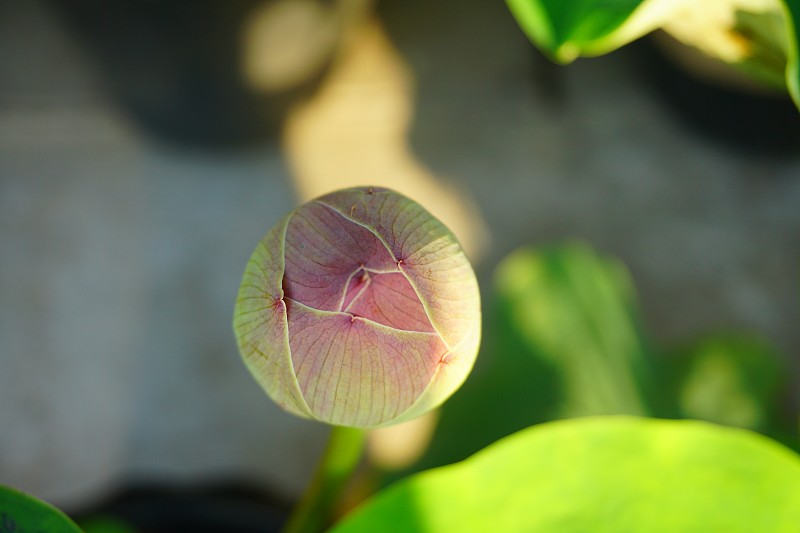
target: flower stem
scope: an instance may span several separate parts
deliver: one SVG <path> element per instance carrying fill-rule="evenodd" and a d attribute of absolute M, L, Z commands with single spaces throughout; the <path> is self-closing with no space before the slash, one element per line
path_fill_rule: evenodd
<path fill-rule="evenodd" d="M 329 525 L 333 509 L 340 499 L 341 493 L 360 461 L 366 434 L 364 430 L 337 426 L 333 426 L 326 449 L 318 465 L 313 478 L 304 495 L 293 511 L 286 523 L 283 533 L 319 533 Z"/>

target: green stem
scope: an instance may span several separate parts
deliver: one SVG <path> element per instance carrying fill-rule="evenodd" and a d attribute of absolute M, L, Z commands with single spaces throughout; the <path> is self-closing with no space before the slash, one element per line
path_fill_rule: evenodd
<path fill-rule="evenodd" d="M 293 511 L 284 528 L 283 533 L 320 533 L 329 523 L 334 507 L 339 501 L 341 493 L 360 461 L 366 434 L 364 430 L 337 426 L 333 426 L 326 449 L 318 465 L 313 478 L 304 495 Z"/>

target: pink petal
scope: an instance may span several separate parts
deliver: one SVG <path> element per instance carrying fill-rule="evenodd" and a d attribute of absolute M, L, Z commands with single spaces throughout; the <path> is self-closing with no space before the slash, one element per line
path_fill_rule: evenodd
<path fill-rule="evenodd" d="M 416 293 L 404 275 L 399 273 L 373 274 L 369 275 L 369 283 L 356 300 L 352 302 L 345 310 L 351 313 L 397 329 L 409 331 L 435 332 Z"/>
<path fill-rule="evenodd" d="M 435 334 L 403 331 L 383 326 L 372 321 L 353 317 L 346 313 L 313 310 L 302 304 L 287 299 L 289 322 L 290 349 L 297 380 L 306 402 L 315 416 L 330 423 L 363 427 L 375 425 L 397 417 L 412 405 L 427 387 L 442 357 L 448 350 Z"/>
<path fill-rule="evenodd" d="M 396 261 L 385 245 L 374 232 L 347 219 L 336 211 L 322 204 L 312 202 L 297 211 L 289 222 L 286 236 L 283 286 L 286 296 L 313 309 L 327 311 L 345 311 L 400 330 L 435 332 L 416 292 L 399 268 Z"/>
<path fill-rule="evenodd" d="M 372 231 L 380 236 L 395 260 L 400 261 L 399 270 L 404 273 L 421 301 L 432 325 L 448 346 L 453 347 L 472 336 L 470 330 L 479 327 L 480 308 L 477 282 L 473 272 L 456 239 L 446 227 L 416 203 L 394 192 L 382 189 L 347 189 L 322 197 L 317 201 L 329 206 L 345 218 Z M 470 346 L 465 350 L 470 353 L 474 348 Z"/>

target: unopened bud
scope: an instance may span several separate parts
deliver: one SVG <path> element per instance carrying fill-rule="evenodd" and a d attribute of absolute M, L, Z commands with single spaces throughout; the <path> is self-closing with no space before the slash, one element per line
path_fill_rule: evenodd
<path fill-rule="evenodd" d="M 473 366 L 480 339 L 480 305 L 478 285 L 473 271 L 454 235 L 419 204 L 393 191 L 375 188 L 358 188 L 334 192 L 303 205 L 285 216 L 260 242 L 247 265 L 236 304 L 234 326 L 241 355 L 258 382 L 281 407 L 297 415 L 337 425 L 357 427 L 383 426 L 416 417 L 441 404 L 460 386 Z"/>

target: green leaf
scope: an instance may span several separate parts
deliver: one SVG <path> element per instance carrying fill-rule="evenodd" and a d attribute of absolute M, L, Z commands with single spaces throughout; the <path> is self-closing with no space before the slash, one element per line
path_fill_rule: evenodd
<path fill-rule="evenodd" d="M 620 34 L 624 26 L 644 0 L 507 0 L 507 4 L 526 35 L 540 48 L 556 60 L 563 63 L 569 63 L 579 56 L 596 55 L 608 52 L 642 35 L 650 28 L 643 26 L 639 32 L 629 31 L 632 37 L 625 39 Z"/>
<path fill-rule="evenodd" d="M 22 492 L 8 487 L 0 486 L 0 533 L 81 533 L 80 529 L 61 511 L 50 505 Z"/>
<path fill-rule="evenodd" d="M 800 43 L 796 29 L 800 18 L 800 0 L 735 0 L 708 2 L 669 0 L 506 0 L 510 10 L 529 39 L 546 54 L 561 63 L 569 63 L 582 56 L 595 56 L 610 52 L 656 29 L 662 29 L 684 43 L 739 70 L 751 78 L 768 86 L 787 89 L 800 108 Z"/>
<path fill-rule="evenodd" d="M 786 78 L 787 86 L 796 106 L 800 109 L 800 27 L 800 0 L 784 0 L 788 40 L 787 63 Z"/>
<path fill-rule="evenodd" d="M 664 360 L 665 376 L 670 395 L 677 400 L 677 416 L 697 419 L 771 433 L 776 423 L 775 417 L 779 410 L 778 397 L 786 370 L 779 355 L 774 347 L 759 338 L 742 334 L 717 334 L 703 339 L 677 351 Z"/>
<path fill-rule="evenodd" d="M 800 457 L 775 442 L 754 433 L 693 421 L 672 421 L 625 417 L 598 417 L 555 422 L 527 429 L 495 444 L 462 463 L 425 472 L 406 479 L 381 492 L 344 519 L 333 531 L 337 533 L 372 532 L 447 532 L 451 531 L 661 533 L 723 532 L 728 533 L 796 533 L 800 519 Z"/>
<path fill-rule="evenodd" d="M 497 268 L 494 276 L 498 302 L 496 327 L 501 329 L 501 337 L 507 346 L 512 342 L 516 342 L 516 350 L 554 369 L 561 389 L 558 408 L 554 418 L 603 414 L 646 414 L 650 410 L 644 394 L 649 378 L 646 344 L 639 325 L 633 285 L 626 268 L 618 261 L 600 256 L 583 244 L 573 243 L 540 250 L 523 248 L 509 255 Z"/>

